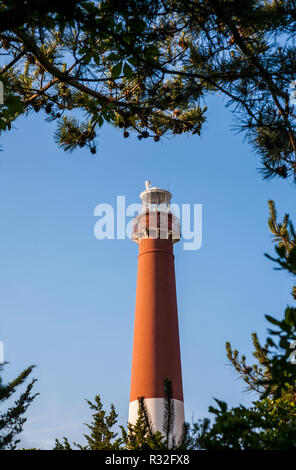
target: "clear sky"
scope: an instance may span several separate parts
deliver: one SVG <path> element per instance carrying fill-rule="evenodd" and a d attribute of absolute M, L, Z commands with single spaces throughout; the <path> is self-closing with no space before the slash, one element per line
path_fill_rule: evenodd
<path fill-rule="evenodd" d="M 131 137 L 125 140 L 119 131 L 106 126 L 99 133 L 97 155 L 93 157 L 83 148 L 69 155 L 58 149 L 53 140 L 54 124 L 45 123 L 42 114 L 19 119 L 11 132 L 1 137 L 0 170 L 1 263 L 0 278 L 0 306 L 1 324 L 0 337 L 5 347 L 5 359 L 11 363 L 5 369 L 4 380 L 10 379 L 30 364 L 37 364 L 34 375 L 38 380 L 35 388 L 40 394 L 28 411 L 22 445 L 26 447 L 52 448 L 55 438 L 64 436 L 80 442 L 84 429 L 83 423 L 89 420 L 90 413 L 84 399 L 100 394 L 106 408 L 113 402 L 119 414 L 119 424 L 126 424 L 128 412 L 137 265 L 137 245 L 129 240 L 97 240 L 94 235 L 94 209 L 98 203 L 116 204 L 116 195 L 126 195 L 127 204 L 137 202 L 145 180 L 150 179 L 153 185 L 171 189 L 175 203 L 203 203 L 203 245 L 199 251 L 184 251 L 180 243 L 175 246 L 175 257 L 186 420 L 191 421 L 206 416 L 214 397 L 227 401 L 230 405 L 249 404 L 255 397 L 244 392 L 244 386 L 227 363 L 224 344 L 228 340 L 249 358 L 251 351 L 250 332 L 257 331 L 260 338 L 265 338 L 267 324 L 264 313 L 280 317 L 290 298 L 291 279 L 285 274 L 273 270 L 272 263 L 264 257 L 264 252 L 272 253 L 273 247 L 267 225 L 267 200 L 271 198 L 276 201 L 279 213 L 288 212 L 293 216 L 295 193 L 292 184 L 280 181 L 263 181 L 257 171 L 260 163 L 241 134 L 235 135 L 231 129 L 233 117 L 218 97 L 209 101 L 208 120 L 201 136 L 178 136 L 156 143 Z"/>

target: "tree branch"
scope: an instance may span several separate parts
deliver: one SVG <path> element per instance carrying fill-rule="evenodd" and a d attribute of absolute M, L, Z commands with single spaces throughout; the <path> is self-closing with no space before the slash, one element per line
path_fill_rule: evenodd
<path fill-rule="evenodd" d="M 27 51 L 21 51 L 20 53 L 16 55 L 14 59 L 8 64 L 3 67 L 0 71 L 0 74 L 2 74 L 4 73 L 16 63 L 26 52 Z"/>
<path fill-rule="evenodd" d="M 67 72 L 63 72 L 52 64 L 43 53 L 32 38 L 27 35 L 22 31 L 18 30 L 14 30 L 14 32 L 17 36 L 23 43 L 26 47 L 28 51 L 32 52 L 37 59 L 47 72 L 54 76 L 57 80 L 67 84 L 97 99 L 102 103 L 107 105 L 112 104 L 121 107 L 129 107 L 129 103 L 118 101 L 112 98 L 109 98 L 102 94 L 80 83 L 73 77 L 69 76 Z"/>

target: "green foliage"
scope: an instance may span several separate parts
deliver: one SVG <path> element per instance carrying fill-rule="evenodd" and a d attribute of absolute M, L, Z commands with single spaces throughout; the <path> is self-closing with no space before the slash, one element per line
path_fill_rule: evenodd
<path fill-rule="evenodd" d="M 208 95 L 215 93 L 225 97 L 236 118 L 238 128 L 253 145 L 261 160 L 263 177 L 277 176 L 284 179 L 296 176 L 296 138 L 293 96 L 295 92 L 296 53 L 294 39 L 296 24 L 296 3 L 290 0 L 271 2 L 256 0 L 168 0 L 84 1 L 60 3 L 27 0 L 25 12 L 9 1 L 3 2 L 2 14 L 10 17 L 0 35 L 0 39 L 6 63 L 0 71 L 8 82 L 14 95 L 20 98 L 24 113 L 45 111 L 51 119 L 77 121 L 83 113 L 85 119 L 77 136 L 71 132 L 71 126 L 58 125 L 56 140 L 67 151 L 83 144 L 94 150 L 95 132 L 83 142 L 79 137 L 90 122 L 99 127 L 106 122 L 123 129 L 123 136 L 128 137 L 131 131 L 136 133 L 139 139 L 152 138 L 157 143 L 164 134 L 200 134 L 205 120 L 206 107 L 202 106 Z M 11 113 L 10 122 L 19 115 Z"/>
<path fill-rule="evenodd" d="M 255 393 L 260 397 L 248 408 L 242 405 L 229 409 L 225 402 L 215 399 L 218 407 L 209 406 L 209 412 L 215 416 L 213 421 L 207 418 L 193 425 L 192 436 L 195 449 L 218 450 L 224 449 L 243 450 L 284 450 L 296 448 L 296 395 L 295 380 L 292 386 L 286 381 L 287 373 L 287 363 L 280 362 L 273 354 L 268 341 L 264 347 L 260 344 L 257 336 L 254 332 L 252 336 L 254 349 L 253 353 L 256 363 L 247 365 L 245 356 L 240 357 L 238 351 L 232 349 L 230 343 L 226 343 L 227 357 L 237 373 L 247 386 L 247 390 Z M 271 322 L 276 324 L 282 328 L 282 322 L 271 318 Z M 278 368 L 278 376 L 274 376 L 274 366 Z M 283 343 L 281 347 L 287 347 Z"/>
<path fill-rule="evenodd" d="M 117 414 L 112 404 L 109 415 L 104 410 L 100 397 L 97 395 L 94 403 L 87 400 L 88 405 L 93 412 L 91 424 L 85 424 L 92 433 L 83 435 L 86 440 L 86 445 L 73 443 L 74 448 L 81 450 L 149 450 L 181 449 L 193 448 L 193 441 L 190 435 L 190 431 L 188 423 L 184 425 L 184 431 L 180 441 L 176 443 L 172 434 L 174 421 L 174 411 L 172 397 L 172 382 L 168 379 L 164 380 L 165 399 L 165 410 L 163 420 L 163 433 L 154 430 L 151 421 L 148 410 L 147 410 L 144 397 L 139 397 L 138 416 L 136 423 L 132 426 L 129 422 L 127 427 L 120 426 L 121 433 L 121 437 L 113 430 L 117 423 Z M 65 436 L 62 442 L 56 438 L 54 450 L 73 450 L 73 448 Z"/>
<path fill-rule="evenodd" d="M 171 438 L 170 437 L 172 434 L 174 426 L 175 414 L 173 398 L 172 382 L 168 379 L 165 379 L 164 384 L 164 389 L 166 398 L 165 403 L 164 411 L 163 426 L 163 430 L 167 446 L 169 446 Z M 172 444 L 174 446 L 174 438 Z"/>
<path fill-rule="evenodd" d="M 151 450 L 162 449 L 166 448 L 164 444 L 164 436 L 158 431 L 155 433 L 153 430 L 151 420 L 148 411 L 146 407 L 144 397 L 139 398 L 138 417 L 136 424 L 134 426 L 129 423 L 126 431 L 123 427 L 121 427 L 122 433 L 123 438 L 124 448 L 128 450 Z"/>
<path fill-rule="evenodd" d="M 0 131 L 10 130 L 12 122 L 21 114 L 24 112 L 24 106 L 20 97 L 20 96 L 14 94 L 11 89 L 8 81 L 6 77 L 0 75 L 0 80 L 2 81 L 4 88 L 4 104 L 0 106 Z"/>
<path fill-rule="evenodd" d="M 172 399 L 173 395 L 173 385 L 171 379 L 164 379 L 164 393 L 165 399 L 164 404 L 163 427 L 162 432 L 154 430 L 151 421 L 148 410 L 147 410 L 144 397 L 139 397 L 138 416 L 136 424 L 131 426 L 130 422 L 126 430 L 122 426 L 121 428 L 124 448 L 128 450 L 181 450 L 194 448 L 194 443 L 190 431 L 190 427 L 188 423 L 184 424 L 183 434 L 177 443 L 173 433 L 175 418 L 174 403 Z"/>
<path fill-rule="evenodd" d="M 96 148 L 94 144 L 93 145 L 93 140 L 96 134 L 94 130 L 95 125 L 97 124 L 96 119 L 94 123 L 84 123 L 80 125 L 79 121 L 74 118 L 69 118 L 65 116 L 59 123 L 55 135 L 56 140 L 63 149 L 72 151 L 79 146 L 80 147 L 84 147 L 87 143 L 92 153 L 96 153 Z"/>
<path fill-rule="evenodd" d="M 210 407 L 209 411 L 215 415 L 215 421 L 211 425 L 210 420 L 206 420 L 194 426 L 194 433 L 197 449 L 216 450 L 228 449 L 237 450 L 284 450 L 296 448 L 296 404 L 287 399 L 280 398 L 276 400 L 266 399 L 254 402 L 250 408 L 247 408 L 242 405 L 234 408 L 228 409 L 226 403 L 216 400 L 218 408 Z"/>
<path fill-rule="evenodd" d="M 74 447 L 80 450 L 117 450 L 121 447 L 122 439 L 117 438 L 117 434 L 112 430 L 117 421 L 117 414 L 113 405 L 112 406 L 108 415 L 104 409 L 99 394 L 95 398 L 94 403 L 88 400 L 87 402 L 91 411 L 93 412 L 92 417 L 92 424 L 85 424 L 90 431 L 90 434 L 84 434 L 87 443 L 84 445 L 74 443 Z M 73 450 L 67 438 L 64 436 L 62 444 L 57 438 L 54 450 Z"/>
<path fill-rule="evenodd" d="M 26 0 L 25 2 L 22 0 L 2 0 L 0 6 L 0 31 L 4 31 L 8 28 L 21 27 L 28 23 L 40 26 L 53 26 L 56 24 L 63 24 L 63 22 L 72 20 L 74 17 L 83 21 L 83 18 L 81 6 L 87 2 L 82 2 L 75 0 L 67 0 L 67 2 L 61 2 L 57 0 L 53 0 L 49 2 L 46 0 Z"/>
<path fill-rule="evenodd" d="M 268 362 L 268 353 L 267 344 L 265 347 L 260 344 L 256 333 L 252 333 L 253 348 L 254 347 L 253 355 L 256 361 L 254 364 L 247 364 L 245 356 L 243 354 L 240 358 L 238 350 L 233 350 L 229 342 L 226 343 L 226 347 L 227 357 L 233 367 L 238 374 L 240 378 L 244 381 L 247 386 L 247 391 L 253 391 L 260 394 L 264 394 L 267 388 L 264 384 L 264 381 L 269 379 L 270 375 L 267 367 L 266 366 Z"/>
<path fill-rule="evenodd" d="M 292 306 L 286 306 L 283 320 L 278 320 L 270 315 L 266 315 L 267 319 L 272 326 L 268 331 L 270 336 L 267 339 L 269 354 L 268 362 L 269 374 L 269 378 L 264 383 L 268 386 L 267 391 L 273 390 L 274 397 L 279 397 L 282 393 L 295 388 L 296 380 L 296 373 L 295 364 L 291 359 L 293 352 L 291 348 L 296 339 L 296 308 Z M 284 215 L 282 223 L 278 222 L 276 209 L 273 201 L 269 201 L 270 216 L 268 222 L 275 244 L 276 258 L 266 254 L 267 258 L 271 260 L 277 264 L 276 269 L 284 270 L 290 273 L 293 277 L 296 276 L 296 235 L 294 226 L 288 214 Z M 294 300 L 296 299 L 296 286 L 294 285 L 291 293 Z"/>
<path fill-rule="evenodd" d="M 178 133 L 193 131 L 200 132 L 201 125 L 204 120 L 203 113 L 197 103 L 191 103 L 189 96 L 183 94 L 175 88 L 171 98 L 169 93 L 164 94 L 159 88 L 159 79 L 153 69 L 158 60 L 164 39 L 175 32 L 177 25 L 168 23 L 164 30 L 165 21 L 159 22 L 158 13 L 160 2 L 138 1 L 132 0 L 125 3 L 112 0 L 108 2 L 95 2 L 85 1 L 77 2 L 75 13 L 69 22 L 57 15 L 55 24 L 45 21 L 36 27 L 25 24 L 22 28 L 14 26 L 7 29 L 0 39 L 6 48 L 8 62 L 2 70 L 13 91 L 21 98 L 25 112 L 44 110 L 50 119 L 60 119 L 56 133 L 56 141 L 66 150 L 72 150 L 78 146 L 88 145 L 91 151 L 95 154 L 95 145 L 90 143 L 96 138 L 95 127 L 100 127 L 105 121 L 125 129 L 125 138 L 129 128 L 135 131 L 140 139 L 152 136 L 157 142 L 161 135 L 169 130 Z M 86 119 L 80 125 L 75 114 L 82 110 Z M 178 101 L 180 101 L 180 118 L 172 114 Z M 93 127 L 87 138 L 82 138 L 90 122 Z M 66 111 L 72 111 L 71 115 L 67 115 Z"/>
<path fill-rule="evenodd" d="M 36 379 L 32 379 L 27 385 L 24 391 L 18 397 L 13 404 L 9 404 L 7 409 L 0 412 L 0 450 L 6 449 L 15 450 L 20 440 L 16 438 L 22 431 L 24 423 L 27 421 L 24 415 L 28 407 L 38 394 L 32 394 L 32 390 Z M 26 369 L 17 377 L 7 385 L 4 385 L 0 376 L 0 403 L 2 407 L 7 400 L 11 399 L 20 387 L 22 386 L 33 370 L 34 366 L 31 366 Z M 2 368 L 0 368 L 1 373 Z"/>

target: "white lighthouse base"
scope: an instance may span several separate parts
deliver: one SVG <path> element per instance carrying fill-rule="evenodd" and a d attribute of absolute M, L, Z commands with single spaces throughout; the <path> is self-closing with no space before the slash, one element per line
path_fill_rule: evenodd
<path fill-rule="evenodd" d="M 162 398 L 146 398 L 145 401 L 146 408 L 149 414 L 150 419 L 153 427 L 153 431 L 159 431 L 164 434 L 163 428 L 164 412 L 164 404 L 165 400 Z M 182 437 L 184 422 L 184 402 L 173 398 L 174 408 L 174 425 L 172 434 L 170 438 L 170 442 L 172 442 L 174 436 L 175 443 L 177 444 Z M 130 424 L 135 425 L 138 418 L 138 400 L 135 400 L 129 403 L 129 416 L 128 420 Z"/>

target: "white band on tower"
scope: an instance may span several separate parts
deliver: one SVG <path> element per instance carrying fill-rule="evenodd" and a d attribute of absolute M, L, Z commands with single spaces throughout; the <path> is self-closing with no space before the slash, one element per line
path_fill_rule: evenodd
<path fill-rule="evenodd" d="M 163 426 L 165 406 L 165 398 L 146 398 L 145 401 L 145 405 L 149 416 L 151 420 L 152 426 L 154 432 L 159 431 L 164 434 Z M 182 400 L 172 399 L 174 408 L 174 421 L 173 430 L 170 436 L 171 443 L 174 437 L 176 445 L 182 437 L 184 426 L 184 404 Z M 138 409 L 139 403 L 137 399 L 129 403 L 129 424 L 135 425 L 138 417 Z"/>

